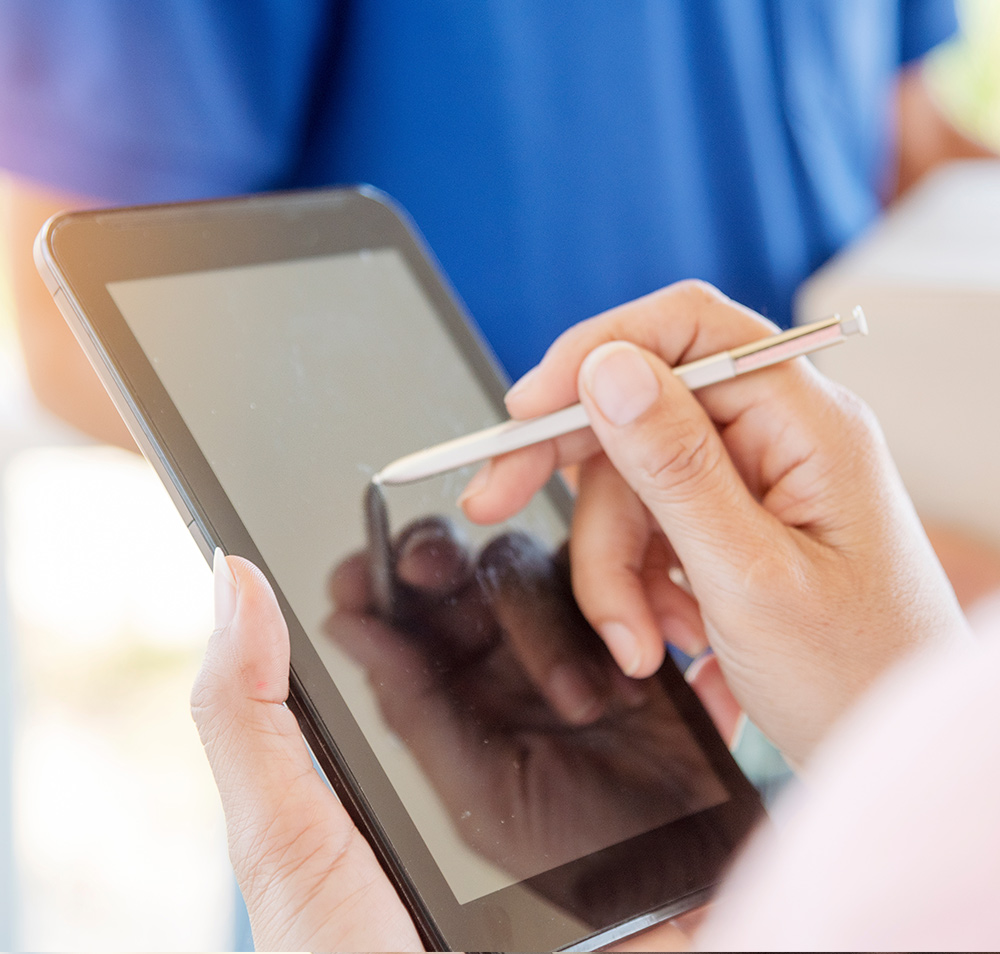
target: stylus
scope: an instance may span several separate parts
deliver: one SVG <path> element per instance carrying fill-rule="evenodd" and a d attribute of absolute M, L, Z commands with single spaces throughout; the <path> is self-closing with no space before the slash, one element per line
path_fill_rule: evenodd
<path fill-rule="evenodd" d="M 525 420 L 513 420 L 404 456 L 389 464 L 374 476 L 373 483 L 390 485 L 410 483 L 586 428 L 590 422 L 581 403 L 544 416 Z M 860 306 L 856 306 L 847 319 L 837 315 L 676 367 L 673 371 L 691 391 L 833 345 L 855 334 L 867 334 L 867 322 Z"/>

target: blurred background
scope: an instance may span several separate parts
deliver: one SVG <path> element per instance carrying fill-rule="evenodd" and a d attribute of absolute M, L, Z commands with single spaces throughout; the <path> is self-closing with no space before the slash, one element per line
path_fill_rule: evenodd
<path fill-rule="evenodd" d="M 36 407 L 22 367 L 6 274 L 0 274 L 0 785 L 0 929 L 1 950 L 228 950 L 234 947 L 234 882 L 226 851 L 224 824 L 218 796 L 189 711 L 189 693 L 212 622 L 211 574 L 152 469 L 134 453 L 90 443 Z"/>
<path fill-rule="evenodd" d="M 232 948 L 234 895 L 218 798 L 188 710 L 189 692 L 211 624 L 211 575 L 149 466 L 129 453 L 87 442 L 37 408 L 27 388 L 11 313 L 7 275 L 0 276 L 0 799 L 0 950 L 216 950 Z M 935 54 L 928 70 L 939 100 L 965 130 L 1000 149 L 1000 4 L 994 0 L 962 0 L 959 6 L 965 35 Z"/>

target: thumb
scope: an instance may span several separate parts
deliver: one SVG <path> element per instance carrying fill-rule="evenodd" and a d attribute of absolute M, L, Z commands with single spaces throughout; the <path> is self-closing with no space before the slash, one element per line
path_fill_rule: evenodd
<path fill-rule="evenodd" d="M 219 789 L 227 823 L 230 856 L 249 911 L 257 948 L 270 950 L 371 949 L 413 950 L 421 948 L 413 926 L 369 847 L 338 800 L 316 772 L 293 713 L 283 704 L 288 694 L 290 653 L 287 627 L 267 579 L 252 563 L 215 551 L 216 625 L 192 693 L 192 712 Z"/>
<path fill-rule="evenodd" d="M 594 431 L 610 461 L 647 507 L 666 534 L 693 584 L 702 567 L 717 577 L 721 568 L 746 566 L 748 553 L 774 532 L 773 519 L 754 500 L 732 462 L 713 423 L 702 406 L 665 363 L 655 355 L 624 341 L 606 343 L 590 353 L 581 366 L 578 387 Z"/>
<path fill-rule="evenodd" d="M 216 622 L 192 695 L 192 711 L 226 808 L 243 801 L 248 786 L 268 797 L 270 780 L 298 774 L 312 764 L 293 715 L 283 704 L 288 694 L 289 646 L 287 629 L 268 582 L 254 565 L 237 557 L 227 558 L 217 549 L 214 563 Z"/>

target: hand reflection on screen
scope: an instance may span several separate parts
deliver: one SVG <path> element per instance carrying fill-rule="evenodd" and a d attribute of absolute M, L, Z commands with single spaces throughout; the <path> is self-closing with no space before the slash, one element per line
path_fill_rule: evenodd
<path fill-rule="evenodd" d="M 363 667 L 388 726 L 408 747 L 438 791 L 464 841 L 516 877 L 528 877 L 719 802 L 724 793 L 657 678 L 633 681 L 621 673 L 572 600 L 566 547 L 551 554 L 526 533 L 506 533 L 491 540 L 476 555 L 447 519 L 431 516 L 411 524 L 398 535 L 344 561 L 332 574 L 331 589 L 336 608 L 326 623 L 329 636 Z M 391 611 L 387 605 L 386 585 L 392 588 Z"/>

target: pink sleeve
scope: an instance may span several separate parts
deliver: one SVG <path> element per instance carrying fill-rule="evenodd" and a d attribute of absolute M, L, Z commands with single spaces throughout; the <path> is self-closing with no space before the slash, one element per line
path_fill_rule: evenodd
<path fill-rule="evenodd" d="M 736 865 L 707 924 L 695 939 L 700 950 L 895 950 L 1000 950 L 1000 676 L 1000 638 L 993 636 L 958 654 L 924 656 L 891 673 L 839 726 L 798 785 L 778 807 L 769 830 L 759 833 Z"/>

